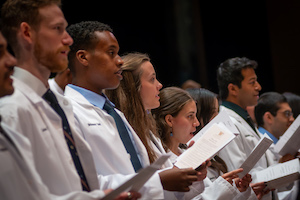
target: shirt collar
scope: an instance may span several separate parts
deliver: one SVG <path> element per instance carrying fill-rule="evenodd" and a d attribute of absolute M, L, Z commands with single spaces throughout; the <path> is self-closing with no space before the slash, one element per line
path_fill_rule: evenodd
<path fill-rule="evenodd" d="M 234 111 L 238 114 L 246 121 L 247 121 L 247 118 L 249 114 L 248 113 L 248 112 L 236 104 L 228 101 L 224 101 L 223 100 L 222 105 Z"/>
<path fill-rule="evenodd" d="M 103 107 L 105 103 L 105 101 L 108 101 L 111 105 L 115 107 L 115 105 L 102 93 L 101 95 L 86 89 L 72 84 L 68 84 L 68 86 L 75 90 L 85 97 L 90 103 L 97 107 L 101 109 L 103 109 Z"/>
<path fill-rule="evenodd" d="M 41 80 L 40 80 L 32 74 L 26 70 L 23 69 L 19 67 L 14 67 L 14 72 L 13 77 L 21 81 L 27 85 L 33 90 L 40 96 L 44 95 L 48 89 Z"/>
<path fill-rule="evenodd" d="M 258 129 L 260 133 L 264 134 L 265 132 L 273 141 L 275 145 L 278 141 L 278 139 L 268 131 L 262 127 L 259 127 Z"/>

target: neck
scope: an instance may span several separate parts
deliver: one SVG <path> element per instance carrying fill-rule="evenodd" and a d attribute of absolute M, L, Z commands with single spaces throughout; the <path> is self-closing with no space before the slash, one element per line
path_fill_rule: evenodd
<path fill-rule="evenodd" d="M 244 105 L 235 98 L 231 97 L 229 97 L 225 100 L 227 101 L 235 104 L 239 106 L 245 110 L 246 110 L 246 106 Z"/>
<path fill-rule="evenodd" d="M 94 87 L 90 85 L 84 80 L 77 79 L 75 76 L 72 81 L 72 84 L 77 86 L 80 87 L 81 87 L 96 93 L 100 95 L 103 93 L 103 89 L 99 89 Z M 81 76 L 84 77 L 86 76 Z"/>
<path fill-rule="evenodd" d="M 170 151 L 171 151 L 178 156 L 181 154 L 178 148 L 179 148 L 179 143 L 177 142 L 171 141 L 171 144 L 169 146 Z"/>
<path fill-rule="evenodd" d="M 47 88 L 49 88 L 48 79 L 49 78 L 51 73 L 49 69 L 47 67 L 37 64 L 32 63 L 34 62 L 18 62 L 17 66 L 29 72 L 40 80 L 42 81 Z"/>

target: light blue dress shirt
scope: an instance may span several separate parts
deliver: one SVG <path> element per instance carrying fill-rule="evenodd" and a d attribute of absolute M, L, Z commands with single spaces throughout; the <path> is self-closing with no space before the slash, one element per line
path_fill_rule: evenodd
<path fill-rule="evenodd" d="M 275 145 L 278 141 L 278 139 L 273 135 L 265 129 L 263 127 L 259 127 L 258 129 L 261 134 L 265 134 L 266 133 L 273 141 Z"/>
<path fill-rule="evenodd" d="M 96 93 L 81 87 L 73 85 L 74 84 L 68 84 L 68 86 L 75 90 L 85 97 L 91 104 L 105 111 L 106 112 L 103 108 L 105 103 L 105 101 L 108 101 L 114 108 L 115 106 L 104 94 L 100 95 Z M 137 155 L 141 163 L 142 163 L 141 161 L 140 152 L 139 152 L 130 130 L 127 126 L 125 122 L 124 124 L 125 126 L 128 131 L 130 138 L 137 153 Z"/>

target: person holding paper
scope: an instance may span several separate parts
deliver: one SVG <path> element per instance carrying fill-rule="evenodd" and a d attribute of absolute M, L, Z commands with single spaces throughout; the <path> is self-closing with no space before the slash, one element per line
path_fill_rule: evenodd
<path fill-rule="evenodd" d="M 222 150 L 219 152 L 219 156 L 225 161 L 229 170 L 237 169 L 244 162 L 261 138 L 259 131 L 258 131 L 246 110 L 247 106 L 252 106 L 257 104 L 258 96 L 262 86 L 258 83 L 255 71 L 257 66 L 257 62 L 244 57 L 241 58 L 237 57 L 236 58 L 227 59 L 227 60 L 220 64 L 217 70 L 217 78 L 219 89 L 219 96 L 222 101 L 220 108 L 221 111 L 226 111 L 239 131 L 239 135 Z M 264 169 L 273 164 L 276 163 L 276 159 L 269 149 L 265 154 L 257 163 L 250 173 Z M 271 198 L 270 193 L 263 198 Z"/>
<path fill-rule="evenodd" d="M 155 124 L 151 114 L 151 109 L 157 108 L 160 104 L 158 95 L 159 91 L 162 87 L 161 83 L 157 80 L 155 71 L 148 55 L 140 53 L 130 53 L 122 56 L 124 63 L 122 67 L 123 72 L 122 73 L 123 78 L 120 83 L 119 87 L 113 90 L 106 90 L 105 93 L 114 103 L 118 109 L 122 111 L 127 119 L 142 141 L 147 150 L 150 162 L 154 161 L 161 155 L 166 153 L 157 134 L 157 132 Z M 202 171 L 198 173 L 198 181 L 195 182 L 189 187 L 190 191 L 185 193 L 179 192 L 165 192 L 165 199 L 190 199 L 202 192 L 204 187 L 202 181 L 205 178 L 206 172 L 205 166 Z M 180 169 L 173 166 L 172 162 L 169 160 L 164 165 L 162 170 L 174 178 L 172 181 L 174 185 L 179 184 L 182 182 L 181 178 L 174 173 L 173 169 L 175 172 Z"/>
<path fill-rule="evenodd" d="M 172 162 L 174 163 L 179 155 L 180 155 L 185 151 L 179 147 L 179 143 L 185 144 L 192 138 L 197 126 L 200 124 L 196 116 L 197 111 L 196 104 L 192 97 L 185 91 L 176 87 L 169 87 L 162 90 L 159 95 L 160 97 L 160 106 L 152 111 L 154 117 L 157 123 L 158 131 L 166 148 L 166 151 L 172 153 Z M 206 185 L 205 191 L 194 199 L 256 199 L 256 195 L 252 193 L 248 186 L 252 179 L 249 175 L 245 176 L 242 180 L 238 179 L 235 182 L 238 188 L 232 186 L 233 180 L 242 169 L 238 169 L 218 177 L 213 183 L 207 178 L 204 181 Z M 246 193 L 240 193 L 246 191 Z"/>
<path fill-rule="evenodd" d="M 203 88 L 201 89 L 189 89 L 187 90 L 189 93 L 197 103 L 197 117 L 200 122 L 201 122 L 199 127 L 198 127 L 196 132 L 197 132 L 209 123 L 212 119 L 218 115 L 219 102 L 216 94 L 210 91 Z M 210 161 L 212 161 L 212 165 L 208 168 L 208 174 L 207 176 L 213 181 L 219 177 L 221 175 L 228 172 L 227 166 L 223 159 L 217 155 Z M 263 182 L 254 184 L 253 188 L 254 190 L 257 194 L 258 198 L 262 198 L 261 197 L 264 193 L 261 191 L 256 190 L 256 188 L 264 188 L 265 184 Z"/>
<path fill-rule="evenodd" d="M 50 186 L 42 179 L 42 176 L 36 166 L 36 159 L 34 149 L 36 145 L 37 141 L 31 141 L 25 134 L 33 134 L 25 127 L 21 127 L 21 133 L 13 127 L 21 122 L 16 121 L 16 124 L 8 125 L 4 122 L 5 113 L 1 109 L 0 123 L 0 158 L 1 162 L 0 167 L 0 199 L 7 199 L 12 200 L 16 199 L 45 200 L 69 200 L 74 199 L 97 200 L 101 199 L 110 190 L 102 191 L 95 189 L 91 192 L 82 191 L 79 181 L 74 183 L 79 188 L 69 187 L 70 192 L 66 190 L 64 185 L 58 180 L 53 182 L 57 187 L 61 187 L 64 194 L 58 194 L 54 191 L 50 190 Z M 0 99 L 9 99 L 11 104 L 13 101 L 12 95 L 20 95 L 19 89 L 16 85 L 17 79 L 10 76 L 14 74 L 14 66 L 20 64 L 20 60 L 16 60 L 7 50 L 7 42 L 2 34 L 2 30 L 0 30 Z M 3 5 L 2 14 L 2 22 L 0 29 L 4 29 L 12 25 L 7 23 L 7 12 L 14 11 L 13 15 L 10 15 L 14 21 L 23 17 L 19 16 L 13 16 L 17 13 L 24 12 L 27 18 L 28 12 L 34 10 L 38 16 L 44 11 L 49 14 L 55 10 L 58 17 L 63 17 L 58 5 L 61 1 L 39 1 L 41 2 L 26 0 L 20 1 L 8 1 Z M 68 178 L 64 172 L 58 170 L 53 173 L 52 171 L 49 175 L 55 178 L 63 174 L 62 180 L 67 181 Z M 43 153 L 43 146 L 39 150 L 39 154 L 45 157 L 52 154 L 55 149 L 51 150 L 47 150 L 47 155 Z M 128 193 L 122 193 L 115 200 L 123 200 L 128 199 Z M 131 191 L 130 196 L 134 199 L 140 198 L 140 194 Z M 26 107 L 26 99 L 19 96 L 18 101 L 21 102 L 22 106 Z M 31 32 L 36 34 L 42 36 L 35 28 L 31 27 Z M 35 120 L 25 124 L 29 127 L 35 125 Z M 68 150 L 59 152 L 62 154 L 69 154 Z M 55 160 L 57 165 L 61 165 L 60 160 Z M 29 10 L 24 9 L 25 4 L 29 6 Z M 41 23 L 44 23 L 44 18 L 40 16 Z M 28 117 L 30 112 L 35 112 L 32 110 L 25 116 Z M 48 20 L 53 19 L 50 14 Z M 26 120 L 20 116 L 19 120 Z M 29 55 L 27 59 L 34 58 Z M 12 47 L 15 51 L 16 46 Z M 20 7 L 14 7 L 19 4 Z M 11 7 L 7 7 L 9 3 Z M 44 30 L 40 26 L 40 30 Z M 34 95 L 33 91 L 30 95 Z M 52 141 L 48 138 L 48 142 Z M 22 107 L 19 107 L 21 112 Z M 16 28 L 15 31 L 20 30 Z M 65 33 L 63 27 L 62 31 Z M 34 134 L 41 134 L 39 132 Z M 60 146 L 58 143 L 56 147 Z M 72 162 L 72 160 L 67 160 Z"/>
<path fill-rule="evenodd" d="M 73 84 L 69 84 L 66 88 L 65 95 L 73 104 L 77 128 L 79 132 L 91 146 L 98 176 L 106 179 L 106 184 L 102 187 L 113 186 L 113 188 L 123 182 L 141 169 L 151 163 L 147 149 L 139 137 L 126 119 L 123 113 L 114 108 L 113 104 L 103 93 L 104 89 L 113 89 L 117 87 L 122 79 L 122 69 L 123 61 L 118 54 L 119 48 L 118 42 L 109 26 L 100 22 L 94 21 L 85 21 L 70 26 L 67 30 L 74 40 L 69 56 L 70 61 L 69 66 L 73 76 Z M 189 191 L 189 186 L 192 182 L 197 180 L 197 171 L 190 169 L 171 169 L 177 176 L 163 171 L 155 174 L 146 183 L 139 192 L 143 195 L 142 199 L 164 199 L 164 190 L 175 191 Z M 172 181 L 176 178 L 182 180 L 177 182 Z"/>

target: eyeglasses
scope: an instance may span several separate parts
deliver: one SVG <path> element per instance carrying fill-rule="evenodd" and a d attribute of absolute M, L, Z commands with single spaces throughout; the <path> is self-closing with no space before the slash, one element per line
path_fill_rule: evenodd
<path fill-rule="evenodd" d="M 293 113 L 294 112 L 287 110 L 282 112 L 285 116 L 285 117 L 289 118 L 294 115 L 293 114 Z"/>

